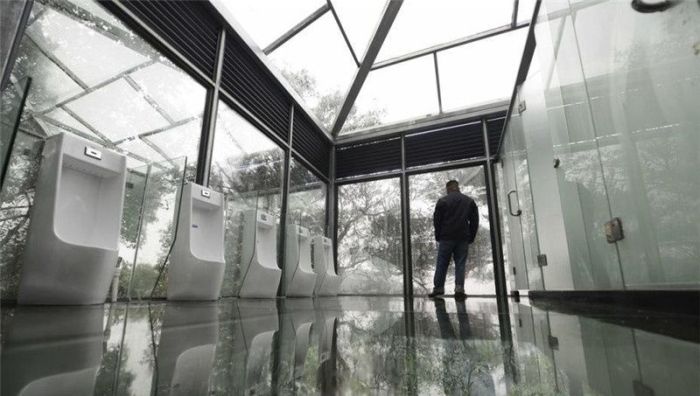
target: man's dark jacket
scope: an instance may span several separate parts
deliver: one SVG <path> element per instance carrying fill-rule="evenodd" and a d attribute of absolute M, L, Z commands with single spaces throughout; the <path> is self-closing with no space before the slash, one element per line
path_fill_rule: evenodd
<path fill-rule="evenodd" d="M 478 208 L 474 200 L 458 191 L 454 191 L 439 199 L 435 208 L 433 220 L 435 232 L 435 237 L 436 241 L 449 240 L 467 241 L 473 244 L 479 225 L 479 219 Z"/>

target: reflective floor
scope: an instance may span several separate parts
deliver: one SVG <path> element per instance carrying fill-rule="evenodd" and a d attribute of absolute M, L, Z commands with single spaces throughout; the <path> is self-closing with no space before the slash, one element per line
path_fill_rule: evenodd
<path fill-rule="evenodd" d="M 495 299 L 442 300 L 418 299 L 406 302 L 401 298 L 377 297 L 344 297 L 320 299 L 292 299 L 273 301 L 227 299 L 214 303 L 184 303 L 118 304 L 84 307 L 2 307 L 2 395 L 98 395 L 301 394 L 426 394 L 523 395 L 543 394 L 606 395 L 698 395 L 700 391 L 700 346 L 697 333 L 697 318 L 639 312 L 579 316 L 537 308 L 526 301 L 509 303 L 509 314 L 499 315 Z M 654 323 L 665 331 L 651 332 L 643 323 Z"/>

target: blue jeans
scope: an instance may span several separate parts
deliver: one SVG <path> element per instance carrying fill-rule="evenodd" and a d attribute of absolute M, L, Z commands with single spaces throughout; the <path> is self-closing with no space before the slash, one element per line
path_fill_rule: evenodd
<path fill-rule="evenodd" d="M 434 277 L 434 291 L 440 292 L 444 292 L 444 286 L 451 257 L 454 257 L 455 267 L 455 292 L 464 292 L 465 270 L 469 244 L 467 241 L 455 240 L 444 240 L 438 242 L 438 247 L 436 269 Z"/>

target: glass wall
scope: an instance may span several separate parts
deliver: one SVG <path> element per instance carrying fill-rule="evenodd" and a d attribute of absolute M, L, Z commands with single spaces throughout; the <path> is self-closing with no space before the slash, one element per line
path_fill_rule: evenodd
<path fill-rule="evenodd" d="M 461 192 L 474 199 L 479 209 L 479 229 L 474 243 L 470 245 L 466 269 L 465 293 L 495 295 L 494 269 L 490 235 L 489 211 L 483 166 L 434 172 L 415 175 L 409 177 L 411 248 L 413 268 L 413 280 L 414 294 L 427 294 L 432 290 L 436 259 L 437 245 L 435 241 L 433 223 L 433 213 L 437 200 L 445 195 L 445 182 L 455 179 L 459 182 Z M 451 263 L 445 286 L 448 290 L 453 287 L 455 282 L 454 263 Z"/>
<path fill-rule="evenodd" d="M 25 33 L 20 42 L 17 59 L 10 78 L 11 87 L 19 88 L 26 78 L 32 79 L 8 175 L 8 181 L 3 187 L 0 220 L 3 278 L 3 297 L 12 298 L 14 286 L 5 283 L 19 275 L 21 251 L 30 225 L 29 210 L 33 203 L 36 172 L 34 168 L 38 168 L 43 140 L 60 133 L 73 134 L 100 146 L 126 155 L 129 180 L 136 186 L 139 182 L 134 178 L 151 164 L 164 174 L 181 174 L 186 156 L 188 179 L 194 180 L 206 93 L 206 89 L 166 58 L 94 1 L 67 0 L 59 2 L 34 2 Z M 120 254 L 125 263 L 132 261 L 134 250 L 133 230 L 139 224 L 139 207 L 128 213 L 125 208 L 124 220 L 134 223 L 121 229 L 130 235 L 122 235 Z M 162 235 L 149 235 L 157 244 Z M 132 189 L 127 189 L 127 202 L 131 199 Z M 6 269 L 15 275 L 5 277 Z"/>
<path fill-rule="evenodd" d="M 296 224 L 306 228 L 310 231 L 312 236 L 326 236 L 326 203 L 327 185 L 312 172 L 296 159 L 292 158 L 290 165 L 290 183 L 287 207 L 287 224 Z"/>
<path fill-rule="evenodd" d="M 691 2 L 680 2 L 663 12 L 645 14 L 635 11 L 629 4 L 615 1 L 582 2 L 571 5 L 555 1 L 544 1 L 536 26 L 537 48 L 527 79 L 518 92 L 522 111 L 512 117 L 503 152 L 505 190 L 517 192 L 509 197 L 521 212 L 520 216 L 509 215 L 511 257 L 514 262 L 523 250 L 531 288 L 541 272 L 545 288 L 551 290 L 643 289 L 700 289 L 700 235 L 699 222 L 700 182 L 695 171 L 699 165 L 700 140 L 696 132 L 700 121 L 693 105 L 697 100 L 700 64 L 693 38 L 700 33 L 700 9 Z M 624 238 L 613 244 L 606 240 L 605 223 L 616 217 L 622 220 Z M 533 253 L 547 255 L 547 266 L 532 268 Z"/>
<path fill-rule="evenodd" d="M 237 295 L 241 285 L 242 276 L 240 272 L 241 256 L 241 245 L 243 233 L 242 215 L 247 210 L 256 210 L 265 212 L 277 218 L 279 239 L 279 222 L 281 206 L 281 195 L 283 179 L 284 157 L 283 150 L 254 126 L 223 102 L 219 102 L 214 140 L 210 178 L 210 187 L 223 193 L 225 197 L 226 207 L 225 240 L 225 250 L 226 270 L 221 296 Z"/>
<path fill-rule="evenodd" d="M 337 255 L 338 273 L 342 278 L 340 294 L 403 294 L 403 273 L 400 180 L 396 178 L 386 179 L 338 186 Z"/>

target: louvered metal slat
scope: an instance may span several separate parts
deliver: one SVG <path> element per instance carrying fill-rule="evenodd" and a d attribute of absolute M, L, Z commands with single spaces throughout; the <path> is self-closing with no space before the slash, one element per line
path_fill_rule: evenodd
<path fill-rule="evenodd" d="M 216 59 L 216 52 L 219 34 L 221 27 L 217 17 L 211 12 L 208 3 L 194 0 L 183 0 L 175 2 L 165 1 L 131 0 L 124 0 L 120 2 L 137 17 L 152 29 L 177 51 L 203 72 L 213 78 Z M 119 16 L 124 16 L 120 9 L 110 1 L 100 1 L 104 6 Z"/>
<path fill-rule="evenodd" d="M 496 156 L 498 155 L 497 151 L 499 142 L 505 122 L 505 116 L 494 119 L 487 120 L 487 129 L 489 144 L 489 149 L 491 156 Z"/>
<path fill-rule="evenodd" d="M 251 54 L 249 48 L 244 48 L 238 41 L 234 32 L 230 33 L 231 40 L 227 40 L 222 73 L 222 88 L 241 103 L 254 115 L 266 124 L 277 135 L 287 141 L 289 136 L 289 115 L 291 101 L 278 85 L 279 83 L 265 70 L 263 65 Z"/>
<path fill-rule="evenodd" d="M 475 123 L 462 126 L 458 126 L 445 130 L 438 131 L 406 136 L 405 140 L 406 152 L 406 166 L 409 167 L 475 158 L 484 157 L 485 153 L 481 123 Z"/>
<path fill-rule="evenodd" d="M 331 146 L 329 141 L 322 136 L 322 132 L 314 128 L 311 120 L 300 110 L 295 110 L 293 133 L 293 143 L 292 147 L 302 155 L 302 156 L 327 177 L 329 176 L 329 161 Z"/>
<path fill-rule="evenodd" d="M 336 148 L 336 177 L 339 178 L 363 175 L 401 169 L 401 141 L 398 137 L 390 140 L 385 140 L 369 143 L 344 146 L 340 146 Z"/>

